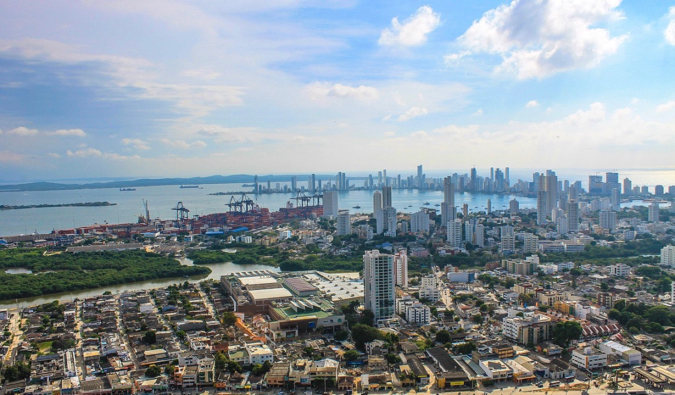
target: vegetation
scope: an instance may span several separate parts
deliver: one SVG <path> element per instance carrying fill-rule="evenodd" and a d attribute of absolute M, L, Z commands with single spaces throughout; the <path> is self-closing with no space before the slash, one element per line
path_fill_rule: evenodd
<path fill-rule="evenodd" d="M 580 324 L 575 321 L 559 321 L 553 328 L 552 332 L 553 342 L 558 345 L 565 348 L 568 347 L 571 341 L 579 339 L 582 333 L 582 329 Z"/>
<path fill-rule="evenodd" d="M 222 324 L 229 327 L 232 326 L 237 322 L 237 318 L 235 314 L 233 312 L 227 311 L 223 313 L 222 318 Z"/>
<path fill-rule="evenodd" d="M 357 351 L 355 350 L 349 350 L 344 353 L 344 359 L 347 361 L 354 361 L 358 359 L 360 355 L 361 354 Z"/>
<path fill-rule="evenodd" d="M 175 259 L 143 251 L 104 252 L 75 254 L 64 253 L 44 256 L 41 249 L 9 249 L 0 251 L 0 269 L 17 268 L 27 268 L 35 274 L 7 274 L 0 270 L 0 300 L 37 296 L 48 294 L 81 290 L 139 281 L 190 276 L 211 273 L 210 269 L 196 266 L 183 266 Z"/>
<path fill-rule="evenodd" d="M 152 365 L 145 371 L 145 375 L 148 377 L 155 377 L 159 376 L 162 372 L 161 368 L 156 365 Z"/>
<path fill-rule="evenodd" d="M 352 334 L 352 338 L 356 346 L 360 350 L 365 351 L 365 343 L 371 342 L 377 339 L 384 339 L 383 333 L 378 329 L 371 326 L 366 325 L 362 324 L 356 324 L 351 328 Z"/>
<path fill-rule="evenodd" d="M 7 367 L 3 370 L 3 375 L 7 382 L 20 380 L 24 380 L 29 378 L 31 373 L 31 368 L 29 363 L 19 362 Z"/>
<path fill-rule="evenodd" d="M 662 305 L 649 307 L 643 303 L 639 303 L 627 304 L 623 301 L 618 301 L 608 314 L 609 318 L 617 320 L 623 326 L 633 333 L 638 333 L 642 330 L 651 333 L 664 333 L 664 326 L 672 326 L 675 321 L 675 314 L 671 313 L 667 307 Z"/>

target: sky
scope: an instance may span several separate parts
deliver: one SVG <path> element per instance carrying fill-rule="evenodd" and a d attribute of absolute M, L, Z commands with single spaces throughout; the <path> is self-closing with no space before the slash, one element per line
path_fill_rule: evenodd
<path fill-rule="evenodd" d="M 381 169 L 407 169 L 411 175 L 419 163 L 429 171 L 451 169 L 466 171 L 471 167 L 622 169 L 675 168 L 675 2 L 662 0 L 366 1 L 335 1 L 269 0 L 264 2 L 151 0 L 81 1 L 3 1 L 0 16 L 0 181 L 24 181 L 74 178 L 200 176 L 216 174 L 271 174 L 357 172 Z"/>

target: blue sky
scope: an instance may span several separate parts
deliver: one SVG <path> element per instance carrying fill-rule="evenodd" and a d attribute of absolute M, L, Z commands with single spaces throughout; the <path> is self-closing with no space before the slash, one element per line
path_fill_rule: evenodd
<path fill-rule="evenodd" d="M 0 19 L 0 180 L 9 181 L 87 177 L 185 176 L 246 173 L 292 173 L 411 169 L 422 162 L 429 171 L 445 169 L 465 171 L 470 167 L 598 169 L 673 167 L 675 144 L 675 1 L 572 0 L 383 2 L 274 0 L 263 2 L 175 1 L 144 1 L 122 0 L 113 2 L 63 1 L 4 2 Z"/>

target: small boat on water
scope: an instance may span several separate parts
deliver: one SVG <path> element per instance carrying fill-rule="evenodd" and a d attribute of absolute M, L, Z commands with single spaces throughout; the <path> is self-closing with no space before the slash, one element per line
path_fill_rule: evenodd
<path fill-rule="evenodd" d="M 422 205 L 430 205 L 430 202 L 426 202 Z"/>
<path fill-rule="evenodd" d="M 357 206 L 353 206 L 354 209 L 360 209 L 361 208 L 358 204 Z"/>
<path fill-rule="evenodd" d="M 123 191 L 136 191 L 136 189 L 134 188 L 121 188 L 118 190 Z"/>
<path fill-rule="evenodd" d="M 433 205 L 437 207 L 441 205 L 437 203 L 438 204 Z"/>
<path fill-rule="evenodd" d="M 200 186 L 196 185 L 180 185 L 180 188 L 183 189 L 189 188 L 194 189 L 200 189 Z"/>

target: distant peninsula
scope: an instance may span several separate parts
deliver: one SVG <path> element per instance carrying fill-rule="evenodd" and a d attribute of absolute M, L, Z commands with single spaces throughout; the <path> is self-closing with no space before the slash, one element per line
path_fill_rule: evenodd
<path fill-rule="evenodd" d="M 85 183 L 76 184 L 72 183 L 39 182 L 5 185 L 0 185 L 0 192 L 39 191 L 64 190 L 94 189 L 113 188 L 127 188 L 176 185 L 198 185 L 221 184 L 236 183 L 240 184 L 245 183 L 250 184 L 254 182 L 254 175 L 239 174 L 226 176 L 218 175 L 203 177 L 179 178 L 143 179 L 120 181 Z M 274 182 L 290 182 L 293 175 L 263 175 L 258 177 L 259 183 Z M 316 175 L 317 178 L 326 180 L 335 177 L 335 175 Z M 307 175 L 297 175 L 298 178 L 307 177 Z"/>
<path fill-rule="evenodd" d="M 114 206 L 118 203 L 112 203 L 105 201 L 107 202 L 91 202 L 79 203 L 57 204 L 50 204 L 28 205 L 0 205 L 0 210 L 17 210 L 22 209 L 45 208 L 68 207 L 91 207 L 110 206 Z"/>

